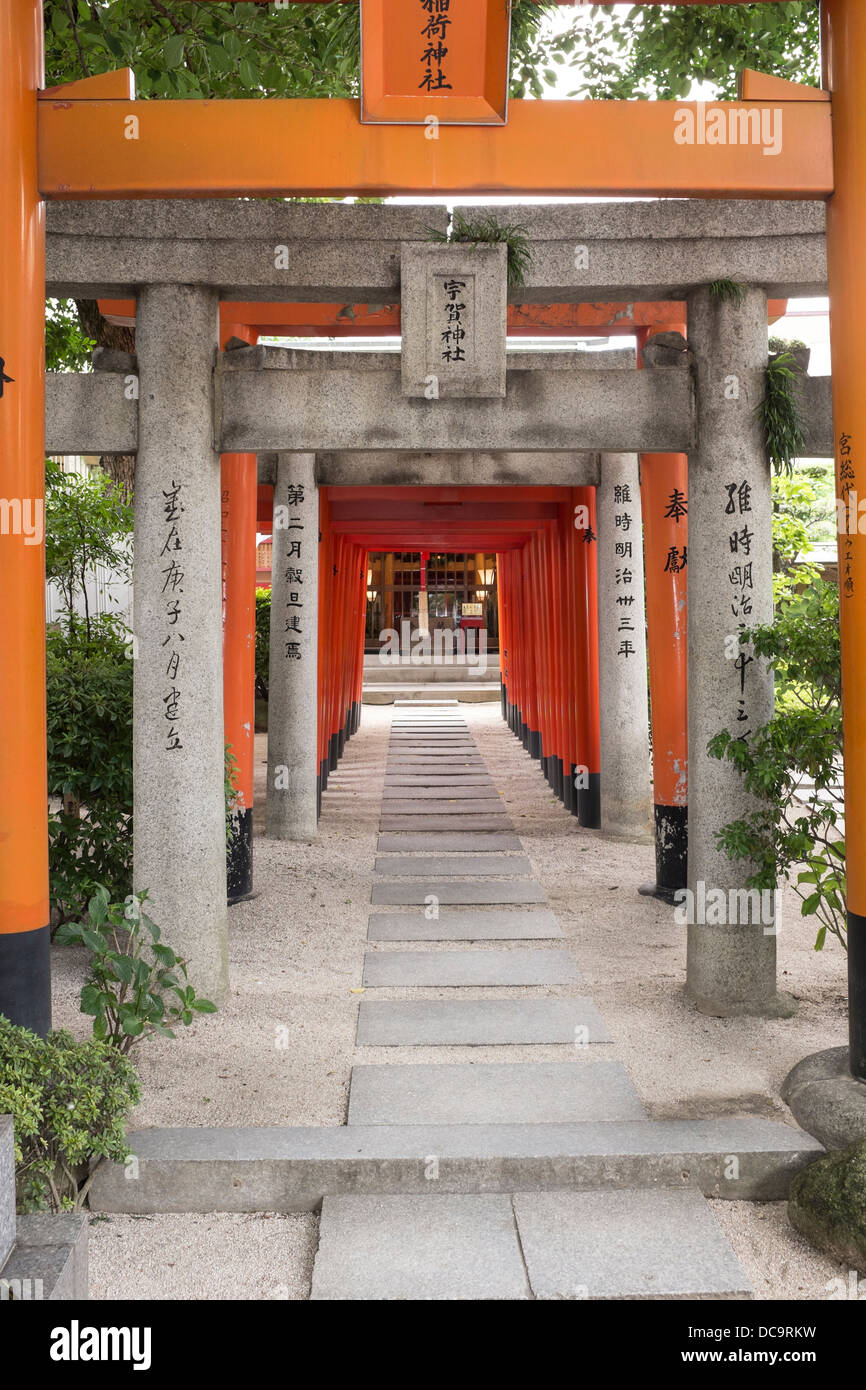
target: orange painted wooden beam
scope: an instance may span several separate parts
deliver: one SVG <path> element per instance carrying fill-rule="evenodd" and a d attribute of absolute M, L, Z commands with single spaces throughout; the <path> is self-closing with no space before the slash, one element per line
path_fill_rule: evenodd
<path fill-rule="evenodd" d="M 335 304 L 294 303 L 286 304 L 223 301 L 220 306 L 220 325 L 242 323 L 260 336 L 356 337 L 399 335 L 401 326 L 400 306 L 371 307 L 366 305 L 343 306 Z M 633 335 L 638 328 L 658 328 L 685 317 L 685 305 L 673 300 L 651 303 L 601 303 L 508 305 L 508 336 L 608 336 Z M 135 327 L 136 300 L 104 300 L 98 301 L 100 311 L 108 321 L 118 326 Z M 771 324 L 786 313 L 787 300 L 769 300 L 768 320 Z"/>
<path fill-rule="evenodd" d="M 297 195 L 484 194 L 826 198 L 832 191 L 831 107 L 825 102 L 711 103 L 711 109 L 728 113 L 740 110 L 781 111 L 783 137 L 778 154 L 765 154 L 762 144 L 676 143 L 685 110 L 701 130 L 706 106 L 679 102 L 513 101 L 507 128 L 445 127 L 435 141 L 413 126 L 361 126 L 356 101 L 336 99 L 110 102 L 54 99 L 39 102 L 39 186 L 45 197 L 70 199 Z"/>

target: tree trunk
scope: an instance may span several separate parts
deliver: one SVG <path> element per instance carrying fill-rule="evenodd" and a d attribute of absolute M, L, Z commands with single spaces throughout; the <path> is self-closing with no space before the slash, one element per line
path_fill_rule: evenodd
<path fill-rule="evenodd" d="M 97 300 L 76 300 L 75 304 L 83 330 L 97 345 L 131 353 L 135 353 L 135 329 L 112 324 L 106 320 L 99 310 Z M 108 474 L 127 503 L 133 501 L 135 461 L 134 455 L 107 454 L 100 456 L 99 462 L 104 471 Z"/>

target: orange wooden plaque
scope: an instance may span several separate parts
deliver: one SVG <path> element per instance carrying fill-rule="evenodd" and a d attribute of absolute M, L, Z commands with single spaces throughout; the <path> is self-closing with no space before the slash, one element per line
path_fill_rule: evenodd
<path fill-rule="evenodd" d="M 510 35 L 510 0 L 361 0 L 361 122 L 432 125 L 431 116 L 442 125 L 504 125 L 507 118 Z"/>

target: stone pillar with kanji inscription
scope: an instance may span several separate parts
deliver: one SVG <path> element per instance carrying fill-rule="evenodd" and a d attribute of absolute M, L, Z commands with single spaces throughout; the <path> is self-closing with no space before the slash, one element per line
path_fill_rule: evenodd
<path fill-rule="evenodd" d="M 314 454 L 282 453 L 277 456 L 274 496 L 268 716 L 267 832 L 272 838 L 309 841 L 317 834 L 318 600 L 319 507 Z"/>
<path fill-rule="evenodd" d="M 637 454 L 605 454 L 600 455 L 600 484 L 597 491 L 597 531 L 600 731 L 601 746 L 600 791 L 602 832 L 613 836 L 637 840 L 652 838 L 652 799 L 650 771 L 642 522 Z"/>
<path fill-rule="evenodd" d="M 134 888 L 148 891 L 147 911 L 161 929 L 163 941 L 188 961 L 188 978 L 200 995 L 219 1003 L 228 989 L 221 578 L 221 460 L 213 448 L 212 377 L 218 337 L 218 292 L 191 286 L 147 286 L 140 289 L 137 306 L 137 351 L 139 366 L 139 433 L 134 506 Z"/>
<path fill-rule="evenodd" d="M 767 302 L 763 290 L 742 287 L 736 297 L 718 298 L 707 287 L 692 292 L 688 302 L 688 332 L 696 390 L 696 438 L 689 456 L 688 674 L 689 730 L 688 891 L 677 913 L 688 925 L 687 990 L 702 1011 L 718 1015 L 776 1013 L 787 1010 L 776 989 L 776 925 L 772 893 L 748 892 L 746 881 L 755 866 L 745 861 L 732 861 L 716 842 L 719 831 L 755 808 L 733 763 L 708 756 L 707 742 L 723 730 L 744 738 L 771 719 L 774 705 L 772 671 L 738 640 L 742 629 L 773 620 L 771 480 L 760 415 L 767 358 Z"/>

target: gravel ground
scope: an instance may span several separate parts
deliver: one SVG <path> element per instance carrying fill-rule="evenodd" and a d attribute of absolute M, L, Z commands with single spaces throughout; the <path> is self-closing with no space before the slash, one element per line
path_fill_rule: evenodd
<path fill-rule="evenodd" d="M 90 1297 L 94 1300 L 306 1300 L 309 1296 L 312 1265 L 317 1243 L 318 1218 L 311 1214 L 290 1215 L 213 1213 L 206 1214 L 92 1217 L 89 1230 Z"/>
<path fill-rule="evenodd" d="M 151 1040 L 138 1056 L 144 1095 L 132 1127 L 179 1125 L 338 1125 L 344 1123 L 352 1062 L 502 1061 L 499 1048 L 353 1049 L 365 950 L 401 949 L 399 945 L 366 943 L 369 896 L 392 706 L 364 707 L 362 730 L 351 742 L 325 796 L 320 836 L 312 845 L 271 842 L 261 835 L 266 738 L 257 736 L 256 897 L 230 911 L 231 998 L 217 1015 L 198 1020 L 175 1042 Z M 845 960 L 838 947 L 813 952 L 814 931 L 790 889 L 784 893 L 779 946 L 779 985 L 798 1002 L 793 1019 L 717 1019 L 698 1014 L 684 995 L 685 929 L 674 922 L 672 908 L 637 894 L 638 885 L 654 878 L 653 846 L 618 843 L 581 828 L 552 795 L 535 766 L 502 721 L 498 704 L 461 706 L 584 976 L 576 992 L 593 996 L 616 1042 L 602 1052 L 625 1063 L 651 1117 L 698 1117 L 745 1110 L 793 1121 L 777 1093 L 788 1070 L 805 1054 L 846 1042 Z M 244 1288 L 230 1297 L 305 1297 L 313 1242 L 314 1218 L 213 1216 L 113 1217 L 92 1227 L 94 1296 L 133 1296 L 122 1291 L 135 1268 L 137 1297 L 223 1297 L 215 1289 Z M 788 1226 L 783 1204 L 713 1203 L 761 1298 L 817 1298 L 838 1269 L 805 1246 Z M 76 1010 L 83 963 L 79 952 L 55 947 L 55 1022 L 84 1037 L 89 1025 Z M 508 1060 L 557 1060 L 574 1055 L 569 1048 L 508 1048 Z M 574 989 L 524 990 L 477 990 L 478 997 L 574 993 Z M 375 997 L 449 997 L 449 990 L 376 991 Z M 278 1231 L 279 1270 L 272 1268 L 270 1248 Z M 266 1292 L 283 1284 L 289 1293 Z"/>

